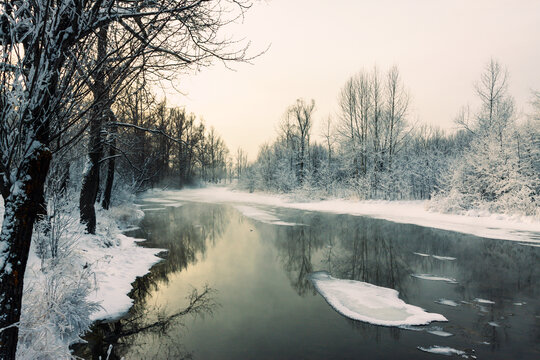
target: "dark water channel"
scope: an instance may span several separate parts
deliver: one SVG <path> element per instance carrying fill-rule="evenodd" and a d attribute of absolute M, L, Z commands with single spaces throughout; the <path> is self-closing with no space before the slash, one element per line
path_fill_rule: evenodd
<path fill-rule="evenodd" d="M 486 239 L 445 231 L 361 217 L 259 207 L 275 214 L 280 220 L 300 224 L 295 226 L 282 226 L 264 223 L 244 216 L 234 206 L 193 203 L 148 210 L 138 229 L 127 234 L 148 239 L 144 246 L 168 249 L 165 260 L 153 267 L 149 275 L 134 282 L 134 306 L 125 318 L 115 322 L 96 324 L 92 333 L 87 336 L 88 344 L 77 349 L 77 355 L 90 359 L 105 355 L 109 344 L 114 344 L 111 359 L 277 359 L 435 359 L 451 357 L 422 352 L 416 347 L 445 346 L 461 350 L 480 359 L 540 359 L 540 247 L 524 246 L 516 242 Z M 334 277 L 359 280 L 398 290 L 401 298 L 406 302 L 443 315 L 450 321 L 410 330 L 379 326 L 349 320 L 334 311 L 314 289 L 306 275 L 317 270 L 328 270 Z M 457 283 L 416 278 L 410 274 L 426 274 L 455 279 Z M 437 336 L 425 330 L 441 330 L 454 335 L 446 337 Z M 437 303 L 440 299 L 453 300 L 456 307 Z M 419 255 L 415 253 L 456 258 L 452 260 Z M 156 204 L 142 203 L 148 208 L 164 207 Z"/>

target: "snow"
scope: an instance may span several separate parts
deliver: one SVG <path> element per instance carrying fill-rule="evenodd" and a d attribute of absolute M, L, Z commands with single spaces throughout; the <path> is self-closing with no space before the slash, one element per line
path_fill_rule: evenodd
<path fill-rule="evenodd" d="M 483 216 L 474 216 L 445 214 L 427 211 L 427 201 L 358 201 L 338 199 L 331 200 L 299 202 L 291 196 L 238 191 L 222 186 L 210 186 L 203 188 L 185 189 L 180 191 L 170 190 L 153 190 L 146 193 L 143 199 L 164 199 L 180 201 L 186 201 L 259 205 L 290 208 L 311 211 L 317 211 L 341 214 L 349 214 L 359 216 L 366 216 L 401 223 L 413 224 L 474 235 L 479 237 L 527 242 L 540 244 L 540 222 L 532 217 L 513 217 L 494 214 Z"/>
<path fill-rule="evenodd" d="M 430 274 L 411 274 L 413 277 L 425 280 L 440 281 L 444 281 L 453 284 L 457 284 L 457 282 L 455 279 L 451 278 L 444 277 L 432 275 Z"/>
<path fill-rule="evenodd" d="M 426 348 L 422 347 L 417 347 L 418 350 L 429 353 L 451 356 L 452 355 L 465 355 L 465 352 L 463 351 L 448 347 L 439 346 L 435 345 L 436 346 L 431 346 Z"/>
<path fill-rule="evenodd" d="M 151 248 L 144 248 L 137 245 L 137 242 L 145 239 L 136 239 L 120 234 L 115 235 L 119 241 L 119 245 L 105 248 L 89 244 L 83 249 L 85 250 L 84 256 L 88 263 L 93 264 L 92 268 L 95 274 L 97 291 L 87 298 L 91 301 L 99 302 L 102 308 L 91 315 L 91 320 L 106 319 L 113 319 L 118 318 L 127 312 L 132 305 L 134 301 L 127 295 L 132 289 L 131 283 L 138 277 L 145 275 L 151 267 L 162 259 L 155 255 L 164 250 Z"/>
<path fill-rule="evenodd" d="M 443 305 L 455 307 L 459 306 L 460 305 L 456 302 L 452 300 L 446 299 L 440 299 L 435 301 L 437 303 Z"/>
<path fill-rule="evenodd" d="M 91 315 L 91 320 L 118 318 L 127 312 L 132 305 L 133 301 L 127 294 L 132 290 L 131 284 L 137 277 L 145 275 L 153 265 L 162 260 L 157 254 L 164 249 L 146 248 L 138 246 L 136 242 L 144 240 L 129 237 L 121 233 L 115 221 L 110 218 L 102 219 L 113 214 L 116 208 L 112 208 L 109 214 L 104 211 L 98 213 L 99 222 L 106 222 L 107 232 L 96 235 L 82 235 L 77 248 L 81 264 L 88 264 L 95 273 L 96 290 L 88 297 L 88 301 L 97 302 L 101 305 L 101 309 Z M 30 254 L 27 269 L 39 268 L 39 260 L 34 254 Z M 112 237 L 116 245 L 105 247 L 99 238 Z M 25 283 L 32 283 L 33 271 L 27 271 L 25 275 Z M 4 210 L 3 203 L 0 199 L 0 224 L 1 226 Z M 133 210 L 135 219 L 139 217 L 138 210 Z M 127 230 L 136 228 L 132 227 Z"/>
<path fill-rule="evenodd" d="M 407 304 L 398 297 L 398 291 L 359 281 L 339 279 L 333 277 L 323 270 L 309 275 L 310 280 L 321 295 L 337 312 L 349 318 L 377 325 L 390 326 L 417 325 L 424 325 L 434 321 L 448 321 L 443 315 L 427 312 L 417 306 Z"/>

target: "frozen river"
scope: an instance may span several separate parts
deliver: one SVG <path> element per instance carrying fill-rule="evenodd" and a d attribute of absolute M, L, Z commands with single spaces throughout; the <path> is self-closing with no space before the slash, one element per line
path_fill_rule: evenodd
<path fill-rule="evenodd" d="M 443 353 L 462 358 L 495 359 L 539 359 L 540 353 L 540 247 L 508 241 L 481 238 L 454 232 L 357 216 L 332 214 L 260 205 L 215 204 L 154 198 L 139 201 L 146 214 L 138 229 L 130 231 L 128 235 L 149 240 L 143 245 L 167 249 L 165 260 L 154 266 L 149 274 L 135 282 L 132 294 L 135 303 L 129 314 L 120 321 L 98 324 L 87 338 L 89 345 L 77 349 L 77 354 L 86 358 L 104 356 L 109 345 L 113 345 L 112 359 L 178 359 L 183 358 L 212 359 L 437 359 Z M 432 322 L 423 326 L 384 326 L 349 319 L 334 309 L 314 287 L 309 274 L 323 270 L 336 279 L 354 280 L 399 292 L 399 300 L 448 320 Z"/>

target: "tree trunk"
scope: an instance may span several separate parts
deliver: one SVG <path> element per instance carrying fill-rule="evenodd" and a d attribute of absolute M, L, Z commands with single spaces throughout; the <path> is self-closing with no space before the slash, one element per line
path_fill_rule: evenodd
<path fill-rule="evenodd" d="M 100 179 L 100 164 L 102 157 L 103 148 L 102 137 L 102 126 L 104 117 L 107 116 L 106 112 L 110 105 L 109 92 L 108 86 L 105 82 L 105 64 L 101 64 L 96 71 L 94 78 L 95 80 L 91 87 L 94 99 L 94 103 L 91 116 L 89 148 L 88 158 L 85 171 L 79 200 L 80 216 L 81 223 L 85 224 L 87 232 L 91 234 L 95 234 L 96 228 L 96 223 L 95 204 L 98 192 Z M 99 29 L 98 36 L 98 46 L 97 61 L 103 61 L 106 55 L 108 25 Z"/>
<path fill-rule="evenodd" d="M 103 197 L 102 206 L 107 211 L 110 207 L 111 197 L 114 180 L 115 170 L 116 144 L 117 126 L 113 125 L 111 128 L 109 143 L 109 148 L 108 157 L 109 155 L 108 163 L 106 183 Z M 114 122 L 114 115 L 111 110 L 109 119 Z"/>
<path fill-rule="evenodd" d="M 44 185 L 52 156 L 50 151 L 46 147 L 42 146 L 37 149 L 22 167 L 20 178 L 26 180 L 18 182 L 20 191 L 13 191 L 4 201 L 5 210 L 0 239 L 1 252 L 0 269 L 0 328 L 4 330 L 0 332 L 0 359 L 15 359 L 18 337 L 18 321 L 19 323 L 23 291 L 23 282 L 32 236 L 33 226 L 38 216 L 38 210 L 43 204 Z"/>

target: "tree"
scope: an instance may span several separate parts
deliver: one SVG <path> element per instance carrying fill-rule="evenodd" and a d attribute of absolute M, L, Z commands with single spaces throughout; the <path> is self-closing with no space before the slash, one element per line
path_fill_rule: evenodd
<path fill-rule="evenodd" d="M 296 103 L 290 106 L 287 112 L 287 117 L 291 117 L 295 132 L 293 136 L 296 138 L 299 144 L 297 156 L 298 172 L 298 180 L 301 185 L 305 176 L 305 166 L 307 153 L 309 146 L 311 128 L 313 123 L 312 116 L 315 106 L 315 101 L 313 100 L 308 103 L 303 99 L 297 99 Z"/>
<path fill-rule="evenodd" d="M 213 56 L 225 60 L 241 58 L 244 50 L 229 52 L 226 43 L 217 40 L 217 31 L 227 22 L 222 15 L 227 6 L 215 4 L 220 1 L 172 0 L 158 2 L 101 0 L 93 1 L 54 1 L 37 0 L 29 2 L 25 1 L 4 2 L 0 16 L 1 87 L 0 92 L 0 192 L 4 199 L 5 211 L 0 240 L 0 329 L 0 359 L 15 359 L 24 276 L 34 224 L 40 212 L 44 211 L 44 186 L 52 156 L 51 142 L 78 125 L 82 131 L 63 142 L 66 147 L 88 127 L 87 120 L 101 119 L 99 116 L 88 116 L 91 107 L 103 99 L 95 99 L 90 105 L 87 100 L 88 80 L 100 65 L 90 62 L 84 55 L 91 53 L 98 32 L 114 23 L 140 42 L 140 56 L 148 55 L 147 59 L 153 59 L 151 52 L 168 39 L 179 42 L 180 50 L 194 50 L 181 60 L 182 56 L 174 58 L 186 64 L 206 64 Z M 246 4 L 237 0 L 229 2 L 244 11 Z"/>

